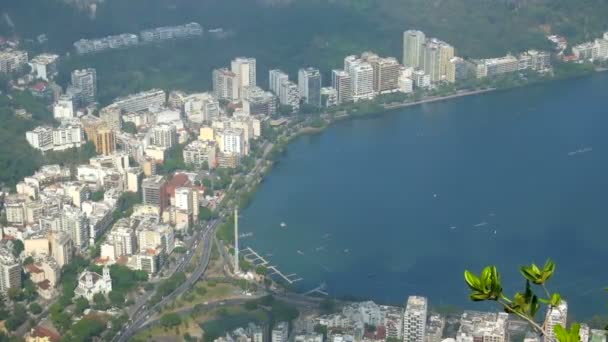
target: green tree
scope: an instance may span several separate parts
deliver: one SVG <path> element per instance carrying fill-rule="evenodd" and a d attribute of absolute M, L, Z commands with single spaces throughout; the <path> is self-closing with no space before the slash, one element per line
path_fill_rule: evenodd
<path fill-rule="evenodd" d="M 23 262 L 24 265 L 29 265 L 34 263 L 34 259 L 30 256 L 29 256 L 25 258 Z"/>
<path fill-rule="evenodd" d="M 105 191 L 101 190 L 97 190 L 99 191 L 92 192 L 89 199 L 92 201 L 97 202 L 98 202 L 104 199 L 104 197 Z"/>
<path fill-rule="evenodd" d="M 22 241 L 20 240 L 13 240 L 13 244 L 12 253 L 17 259 L 19 257 L 21 253 L 24 249 L 24 245 Z"/>
<path fill-rule="evenodd" d="M 181 324 L 181 319 L 179 315 L 175 313 L 169 313 L 163 315 L 160 320 L 160 324 L 165 327 L 169 328 L 177 326 Z"/>
<path fill-rule="evenodd" d="M 14 331 L 25 322 L 26 322 L 29 317 L 25 306 L 21 304 L 15 304 L 12 314 L 6 321 L 5 324 L 6 328 L 10 331 Z"/>
<path fill-rule="evenodd" d="M 77 315 L 82 315 L 84 311 L 90 307 L 89 302 L 86 298 L 82 297 L 78 297 L 74 302 L 75 305 L 74 312 Z"/>
<path fill-rule="evenodd" d="M 136 125 L 132 122 L 124 122 L 122 126 L 122 131 L 127 132 L 125 133 L 135 134 L 137 133 L 137 129 Z"/>
<path fill-rule="evenodd" d="M 108 306 L 107 303 L 106 296 L 100 293 L 98 293 L 93 296 L 94 308 L 97 310 L 106 310 Z"/>
<path fill-rule="evenodd" d="M 37 315 L 41 313 L 42 312 L 42 308 L 38 303 L 34 302 L 30 304 L 29 309 L 32 314 Z"/>
<path fill-rule="evenodd" d="M 202 222 L 207 221 L 213 218 L 214 216 L 213 212 L 208 208 L 203 206 L 202 205 L 199 209 L 198 219 Z"/>
<path fill-rule="evenodd" d="M 488 266 L 484 268 L 479 276 L 467 270 L 464 273 L 464 279 L 471 291 L 470 296 L 471 301 L 493 301 L 501 305 L 506 312 L 516 315 L 528 322 L 535 331 L 542 336 L 547 336 L 546 323 L 537 322 L 536 317 L 543 304 L 549 309 L 558 307 L 562 301 L 560 293 L 550 292 L 546 285 L 547 281 L 552 277 L 555 271 L 555 263 L 548 259 L 542 268 L 534 264 L 520 267 L 520 271 L 525 281 L 524 290 L 515 294 L 511 299 L 503 291 L 500 274 L 495 266 Z M 579 342 L 579 323 L 572 323 L 570 331 L 558 324 L 554 329 L 557 340 L 561 342 Z M 537 288 L 541 290 L 541 295 L 536 293 Z"/>
<path fill-rule="evenodd" d="M 109 292 L 108 296 L 111 304 L 118 307 L 122 307 L 125 301 L 125 297 L 123 293 L 119 291 L 113 290 Z"/>

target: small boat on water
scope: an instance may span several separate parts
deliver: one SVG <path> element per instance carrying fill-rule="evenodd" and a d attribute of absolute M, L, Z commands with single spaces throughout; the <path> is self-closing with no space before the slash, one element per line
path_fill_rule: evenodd
<path fill-rule="evenodd" d="M 297 250 L 297 253 L 301 255 L 305 255 L 304 254 L 301 250 Z"/>
<path fill-rule="evenodd" d="M 285 228 L 287 227 L 287 224 L 285 222 L 281 222 L 280 225 L 280 227 Z"/>
<path fill-rule="evenodd" d="M 488 222 L 484 221 L 482 222 L 481 222 L 477 224 L 474 225 L 474 227 L 482 227 L 488 225 Z"/>

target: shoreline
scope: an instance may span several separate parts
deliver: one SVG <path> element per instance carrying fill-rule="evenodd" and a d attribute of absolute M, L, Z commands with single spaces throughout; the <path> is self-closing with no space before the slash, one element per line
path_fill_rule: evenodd
<path fill-rule="evenodd" d="M 449 95 L 439 96 L 432 96 L 415 101 L 379 104 L 379 110 L 357 115 L 357 111 L 339 111 L 339 115 L 331 116 L 328 112 L 321 113 L 321 118 L 325 117 L 323 126 L 319 127 L 305 126 L 298 129 L 290 135 L 286 136 L 284 143 L 275 142 L 275 147 L 278 147 L 280 153 L 284 153 L 286 149 L 293 140 L 301 136 L 308 135 L 313 135 L 322 133 L 333 124 L 346 120 L 359 119 L 371 116 L 383 115 L 395 110 L 430 103 L 441 102 L 459 98 L 484 94 L 501 90 L 511 90 L 533 85 L 540 85 L 544 83 L 550 83 L 553 81 L 562 81 L 566 79 L 550 79 L 540 82 L 535 82 L 514 87 L 502 88 L 491 87 L 483 89 L 471 90 L 461 90 Z M 272 171 L 274 164 L 279 161 L 268 157 L 268 155 L 264 155 L 264 159 L 270 161 L 270 164 L 263 168 L 258 175 L 263 179 Z M 579 75 L 579 77 L 590 76 L 608 71 L 608 67 L 600 70 L 596 69 L 591 73 L 583 75 Z M 285 290 L 294 293 L 301 294 L 307 291 L 304 289 L 299 289 L 299 291 L 292 287 L 284 287 Z M 257 185 L 250 194 L 251 200 L 240 210 L 244 210 L 254 198 L 255 194 L 259 189 Z M 270 278 L 273 282 L 280 287 L 284 285 Z M 339 299 L 339 297 L 329 295 L 325 298 L 330 298 Z"/>

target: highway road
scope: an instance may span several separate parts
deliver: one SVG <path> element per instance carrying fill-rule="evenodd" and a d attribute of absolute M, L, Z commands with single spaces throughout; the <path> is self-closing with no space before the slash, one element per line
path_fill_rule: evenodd
<path fill-rule="evenodd" d="M 213 220 L 200 232 L 193 237 L 190 247 L 194 247 L 190 253 L 179 263 L 174 272 L 182 271 L 192 259 L 195 254 L 193 250 L 197 248 L 200 242 L 203 244 L 203 248 L 201 261 L 184 283 L 177 288 L 174 292 L 164 298 L 158 303 L 151 307 L 145 305 L 153 294 L 151 290 L 144 298 L 137 301 L 135 310 L 133 310 L 130 316 L 131 318 L 126 328 L 117 334 L 113 340 L 119 342 L 128 341 L 130 337 L 141 328 L 150 317 L 156 313 L 156 310 L 175 300 L 198 281 L 208 267 L 211 254 L 211 248 L 216 229 L 219 226 L 220 220 Z"/>
<path fill-rule="evenodd" d="M 150 291 L 139 299 L 130 313 L 130 319 L 128 324 L 115 337 L 112 341 L 119 342 L 129 341 L 127 340 L 148 323 L 146 323 L 156 312 L 156 310 L 175 300 L 182 294 L 190 288 L 202 277 L 208 266 L 211 254 L 211 247 L 215 237 L 216 230 L 221 222 L 221 218 L 225 212 L 223 209 L 220 213 L 220 218 L 212 221 L 205 228 L 194 235 L 188 248 L 191 252 L 179 262 L 173 273 L 181 271 L 191 262 L 199 243 L 203 243 L 203 252 L 201 261 L 185 282 L 181 285 L 172 293 L 164 298 L 158 303 L 150 308 L 145 305 L 153 295 L 153 291 Z M 263 160 L 270 152 L 273 146 L 273 143 L 266 143 L 262 146 L 263 152 L 263 157 L 257 160 L 255 166 L 247 175 L 248 180 L 260 173 Z M 230 191 L 234 183 L 232 183 L 227 191 Z M 240 192 L 241 191 L 237 191 L 237 196 Z"/>

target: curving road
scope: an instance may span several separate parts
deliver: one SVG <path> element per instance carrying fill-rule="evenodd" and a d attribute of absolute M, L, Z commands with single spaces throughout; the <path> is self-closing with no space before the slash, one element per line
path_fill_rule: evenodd
<path fill-rule="evenodd" d="M 130 315 L 131 319 L 125 329 L 118 333 L 112 341 L 121 342 L 128 341 L 146 322 L 158 309 L 173 301 L 196 283 L 204 273 L 208 266 L 210 258 L 213 238 L 220 221 L 216 219 L 212 221 L 205 227 L 203 231 L 194 235 L 189 251 L 197 249 L 200 242 L 203 249 L 201 261 L 185 282 L 169 295 L 165 297 L 158 303 L 151 307 L 145 305 L 153 294 L 152 290 L 136 302 L 135 308 Z M 174 272 L 182 271 L 191 261 L 195 253 L 192 251 L 179 262 Z"/>

